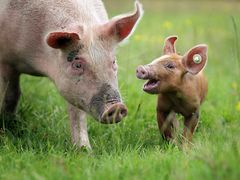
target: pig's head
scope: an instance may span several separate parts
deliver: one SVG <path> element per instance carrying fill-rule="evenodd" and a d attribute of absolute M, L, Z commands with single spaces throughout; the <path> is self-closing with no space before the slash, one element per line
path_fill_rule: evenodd
<path fill-rule="evenodd" d="M 143 88 L 144 91 L 151 94 L 155 94 L 174 91 L 178 91 L 184 81 L 186 75 L 190 74 L 197 75 L 204 67 L 207 61 L 207 45 L 202 44 L 196 46 L 191 49 L 183 56 L 176 54 L 175 42 L 178 38 L 176 36 L 172 36 L 165 39 L 164 50 L 164 55 L 158 58 L 151 63 L 147 65 L 142 66 L 138 66 L 136 74 L 139 79 L 148 80 L 145 84 Z"/>
<path fill-rule="evenodd" d="M 102 123 L 116 123 L 121 121 L 121 119 L 127 115 L 127 108 L 123 103 L 118 88 L 117 72 L 118 68 L 115 54 L 115 50 L 118 44 L 130 36 L 136 26 L 142 15 L 142 6 L 136 1 L 136 11 L 132 14 L 119 16 L 114 18 L 105 24 L 101 25 L 93 25 L 89 26 L 83 25 L 74 28 L 74 30 L 61 32 L 52 32 L 48 34 L 47 41 L 48 46 L 55 49 L 57 56 L 55 62 L 57 69 L 56 75 L 53 79 L 61 95 L 71 104 L 85 111 Z"/>

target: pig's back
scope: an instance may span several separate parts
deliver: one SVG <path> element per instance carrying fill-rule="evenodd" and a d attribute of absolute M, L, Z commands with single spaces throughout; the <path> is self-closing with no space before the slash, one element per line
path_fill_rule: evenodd
<path fill-rule="evenodd" d="M 76 23 L 97 24 L 106 22 L 108 19 L 108 17 L 103 4 L 101 0 L 47 0 L 49 1 L 43 0 L 37 0 L 33 1 L 25 0 L 2 0 L 1 4 L 0 11 L 1 16 L 0 17 L 1 21 L 12 18 L 11 14 L 13 13 L 19 15 L 14 17 L 18 19 L 21 18 L 37 23 L 42 21 L 46 24 L 50 25 L 53 24 L 58 28 L 58 24 Z"/>
<path fill-rule="evenodd" d="M 0 60 L 2 55 L 11 53 L 11 55 L 17 54 L 19 56 L 19 59 L 23 59 L 26 54 L 31 58 L 31 52 L 44 51 L 45 45 L 46 47 L 45 38 L 48 33 L 52 31 L 59 31 L 63 30 L 69 26 L 77 25 L 81 25 L 90 26 L 94 24 L 101 24 L 105 23 L 108 19 L 107 14 L 101 0 L 96 0 L 36 0 L 32 1 L 28 0 L 2 0 L 0 10 L 0 26 L 1 30 L 0 35 Z"/>

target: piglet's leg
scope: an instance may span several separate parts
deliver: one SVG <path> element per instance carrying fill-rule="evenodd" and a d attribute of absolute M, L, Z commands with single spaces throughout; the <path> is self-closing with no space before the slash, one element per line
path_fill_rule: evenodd
<path fill-rule="evenodd" d="M 173 139 L 175 130 L 178 126 L 178 121 L 176 120 L 176 116 L 175 112 L 171 111 L 172 112 L 165 112 L 158 110 L 157 115 L 158 126 L 161 133 L 162 134 L 164 139 L 168 140 Z"/>
<path fill-rule="evenodd" d="M 191 115 L 192 116 L 186 117 L 185 116 L 184 124 L 184 128 L 183 137 L 186 139 L 184 140 L 191 141 L 192 139 L 192 137 L 195 130 L 198 124 L 199 118 L 199 111 L 196 111 L 196 112 Z"/>
<path fill-rule="evenodd" d="M 71 130 L 72 140 L 73 144 L 74 144 L 80 147 L 81 148 L 86 148 L 89 150 L 91 150 L 91 147 L 88 136 L 86 118 L 86 113 L 83 111 L 69 104 L 69 114 L 71 126 Z"/>

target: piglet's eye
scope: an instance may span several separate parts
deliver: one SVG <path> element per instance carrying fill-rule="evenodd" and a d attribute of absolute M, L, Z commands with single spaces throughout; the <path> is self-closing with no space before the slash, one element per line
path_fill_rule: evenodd
<path fill-rule="evenodd" d="M 116 71 L 117 71 L 117 63 L 115 58 L 112 63 L 113 63 L 113 70 Z"/>
<path fill-rule="evenodd" d="M 164 68 L 170 69 L 174 69 L 175 67 L 176 66 L 172 63 L 168 63 L 164 65 L 166 67 Z"/>

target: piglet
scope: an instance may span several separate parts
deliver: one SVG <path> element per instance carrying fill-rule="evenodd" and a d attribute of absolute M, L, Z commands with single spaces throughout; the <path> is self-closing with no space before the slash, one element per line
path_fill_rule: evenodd
<path fill-rule="evenodd" d="M 163 53 L 165 54 L 148 65 L 142 65 L 137 68 L 136 74 L 137 78 L 144 80 L 148 80 L 143 87 L 144 91 L 150 94 L 158 94 L 157 113 L 157 120 L 159 129 L 165 140 L 169 140 L 174 137 L 174 133 L 178 125 L 178 121 L 176 119 L 176 113 L 181 114 L 184 118 L 184 130 L 183 134 L 184 140 L 191 141 L 194 132 L 199 121 L 199 114 L 200 106 L 203 102 L 207 94 L 208 84 L 206 79 L 202 71 L 207 63 L 207 53 L 208 47 L 204 44 L 197 45 L 191 49 L 183 56 L 176 53 L 175 43 L 177 39 L 176 35 L 166 38 Z"/>

